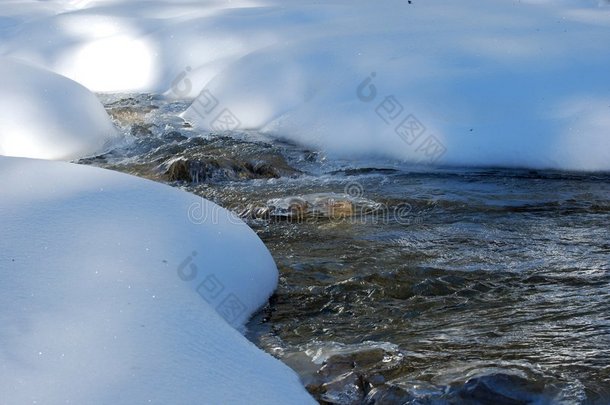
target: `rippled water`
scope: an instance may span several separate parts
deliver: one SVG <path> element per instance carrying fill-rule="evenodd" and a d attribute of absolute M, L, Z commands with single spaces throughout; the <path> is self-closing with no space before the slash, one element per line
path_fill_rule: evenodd
<path fill-rule="evenodd" d="M 172 115 L 185 105 L 168 103 L 141 95 L 130 101 L 124 97 L 109 97 L 104 100 L 111 113 L 121 107 L 139 112 L 139 119 L 125 118 L 120 122 L 126 132 L 132 132 L 131 140 L 105 156 L 81 161 L 167 182 L 210 199 L 243 214 L 255 207 L 267 207 L 267 200 L 291 197 L 306 198 L 319 193 L 348 204 L 355 200 L 376 203 L 374 209 L 355 210 L 349 215 L 280 218 L 245 215 L 272 253 L 281 272 L 280 286 L 268 305 L 249 325 L 249 338 L 296 369 L 317 399 L 331 403 L 610 403 L 610 175 L 498 169 L 426 169 L 389 161 L 346 162 L 250 133 L 233 133 L 230 137 L 197 133 Z M 180 156 L 201 156 L 206 153 L 284 167 L 273 175 L 223 171 L 190 181 L 170 181 L 165 174 L 170 160 Z"/>

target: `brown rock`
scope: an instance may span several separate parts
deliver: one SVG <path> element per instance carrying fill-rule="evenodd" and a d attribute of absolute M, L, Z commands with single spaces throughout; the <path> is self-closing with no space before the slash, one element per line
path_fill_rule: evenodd
<path fill-rule="evenodd" d="M 320 396 L 322 400 L 332 404 L 343 404 L 341 405 L 361 404 L 365 396 L 363 384 L 361 377 L 357 374 L 353 372 L 349 372 L 339 376 L 335 379 L 327 383 L 322 385 L 322 389 L 325 393 Z"/>
<path fill-rule="evenodd" d="M 189 163 L 185 160 L 180 159 L 173 162 L 170 166 L 166 173 L 168 177 L 169 181 L 184 181 L 191 182 L 192 178 L 190 172 L 190 167 Z"/>
<path fill-rule="evenodd" d="M 354 210 L 352 202 L 348 201 L 331 201 L 329 204 L 329 218 L 344 218 L 353 216 Z"/>

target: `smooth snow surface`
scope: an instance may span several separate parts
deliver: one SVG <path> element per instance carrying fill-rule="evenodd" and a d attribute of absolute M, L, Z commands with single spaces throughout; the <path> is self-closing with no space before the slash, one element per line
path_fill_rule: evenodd
<path fill-rule="evenodd" d="M 252 230 L 227 211 L 200 198 L 160 184 L 104 170 L 58 162 L 0 157 L 0 326 L 0 404 L 223 404 L 236 403 L 267 404 L 312 403 L 311 399 L 292 370 L 248 342 L 232 325 L 240 329 L 254 310 L 263 305 L 276 286 L 278 273 L 270 254 Z"/>
<path fill-rule="evenodd" d="M 109 117 L 97 97 L 80 84 L 54 73 L 6 58 L 0 58 L 0 155 L 49 159 L 71 159 L 102 152 L 118 135 Z"/>
<path fill-rule="evenodd" d="M 98 92 L 163 92 L 171 97 L 193 97 L 205 90 L 198 103 L 184 115 L 203 129 L 258 129 L 348 157 L 381 156 L 425 163 L 595 170 L 610 170 L 610 51 L 610 9 L 608 1 L 586 0 L 486 0 L 418 0 L 356 1 L 252 0 L 110 0 L 34 1 L 3 1 L 0 7 L 0 55 L 11 55 L 54 70 Z M 363 82 L 374 74 L 372 82 Z"/>

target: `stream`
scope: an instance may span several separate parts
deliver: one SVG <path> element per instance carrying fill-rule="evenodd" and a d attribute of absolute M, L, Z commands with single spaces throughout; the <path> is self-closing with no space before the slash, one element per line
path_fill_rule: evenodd
<path fill-rule="evenodd" d="M 610 173 L 581 173 L 490 168 L 432 168 L 379 159 L 348 161 L 251 131 L 210 134 L 191 127 L 177 116 L 189 103 L 144 94 L 99 96 L 126 139 L 104 154 L 78 161 L 163 182 L 201 196 L 239 214 L 258 234 L 274 257 L 280 271 L 279 287 L 268 303 L 247 325 L 247 337 L 262 349 L 285 362 L 299 374 L 305 386 L 320 403 L 341 404 L 610 404 Z"/>

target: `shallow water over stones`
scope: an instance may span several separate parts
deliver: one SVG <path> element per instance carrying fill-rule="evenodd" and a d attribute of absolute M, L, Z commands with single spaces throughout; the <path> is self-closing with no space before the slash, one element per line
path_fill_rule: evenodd
<path fill-rule="evenodd" d="M 322 403 L 351 404 L 483 404 L 610 403 L 610 179 L 610 175 L 498 169 L 422 168 L 386 161 L 348 162 L 250 132 L 215 134 L 199 133 L 175 116 L 187 103 L 169 103 L 150 95 L 103 96 L 105 104 L 126 135 L 126 141 L 107 153 L 79 162 L 110 168 L 171 184 L 214 201 L 241 215 L 269 247 L 281 272 L 279 287 L 267 306 L 249 322 L 249 339 L 296 370 L 311 393 Z"/>

